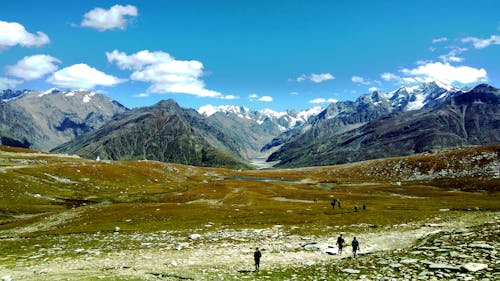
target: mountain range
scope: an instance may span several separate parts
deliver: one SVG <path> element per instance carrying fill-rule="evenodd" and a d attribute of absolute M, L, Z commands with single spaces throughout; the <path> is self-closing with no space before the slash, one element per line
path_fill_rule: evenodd
<path fill-rule="evenodd" d="M 85 90 L 63 91 L 54 88 L 43 92 L 26 90 L 20 91 L 5 90 L 0 92 L 0 138 L 1 144 L 43 150 L 49 150 L 73 139 L 77 136 L 97 129 L 107 122 L 116 114 L 127 110 L 124 106 L 104 95 Z"/>
<path fill-rule="evenodd" d="M 270 161 L 277 167 L 292 167 L 336 164 L 376 158 L 404 155 L 450 147 L 495 144 L 499 143 L 500 114 L 498 108 L 499 90 L 487 85 L 480 85 L 469 91 L 460 90 L 436 81 L 411 87 L 404 86 L 387 94 L 379 91 L 363 95 L 354 101 L 341 101 L 332 103 L 325 108 L 315 107 L 305 111 L 293 111 L 277 112 L 270 110 L 253 111 L 242 106 L 218 106 L 206 105 L 197 110 L 181 108 L 174 100 L 162 101 L 152 106 L 132 109 L 128 109 L 102 95 L 83 90 L 73 91 L 62 91 L 54 89 L 44 92 L 7 90 L 0 93 L 0 135 L 2 144 L 77 154 L 85 157 L 120 160 L 129 159 L 143 159 L 206 166 L 249 168 L 257 159 Z"/>
<path fill-rule="evenodd" d="M 283 145 L 280 149 L 269 157 L 269 161 L 281 161 L 276 166 L 283 167 L 314 166 L 319 165 L 331 165 L 371 159 L 401 156 L 453 147 L 460 147 L 474 145 L 491 145 L 500 143 L 500 91 L 488 85 L 480 85 L 465 93 L 459 92 L 448 92 L 438 96 L 441 102 L 430 105 L 425 104 L 416 110 L 396 110 L 392 107 L 382 106 L 386 102 L 382 99 L 379 108 L 366 111 L 359 110 L 346 116 L 339 114 L 330 114 L 331 118 L 322 118 L 322 113 L 326 115 L 338 107 L 332 105 L 309 122 L 314 124 L 309 130 Z"/>

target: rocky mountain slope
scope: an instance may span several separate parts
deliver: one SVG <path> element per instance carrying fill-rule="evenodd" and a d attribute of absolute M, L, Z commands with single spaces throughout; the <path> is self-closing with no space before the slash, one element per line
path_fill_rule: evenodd
<path fill-rule="evenodd" d="M 424 106 L 419 110 L 393 112 L 382 116 L 360 127 L 344 132 L 334 129 L 327 131 L 325 125 L 311 129 L 295 141 L 287 144 L 270 156 L 269 160 L 273 161 L 280 160 L 279 166 L 286 167 L 294 167 L 316 165 L 329 165 L 371 159 L 407 155 L 431 150 L 472 145 L 498 144 L 500 140 L 500 91 L 488 85 L 480 85 L 469 92 L 452 96 L 436 106 Z"/>
<path fill-rule="evenodd" d="M 318 140 L 326 139 L 338 134 L 354 129 L 379 118 L 391 112 L 402 112 L 431 107 L 442 103 L 461 92 L 456 89 L 438 81 L 427 83 L 412 87 L 408 87 L 404 86 L 394 91 L 387 93 L 376 91 L 370 94 L 366 94 L 361 96 L 354 101 L 343 101 L 332 103 L 323 111 L 312 118 L 302 126 L 290 130 L 283 133 L 275 138 L 269 143 L 263 146 L 262 151 L 266 151 L 280 146 L 286 144 L 278 153 L 284 153 L 292 147 L 298 147 L 310 145 Z"/>
<path fill-rule="evenodd" d="M 361 96 L 354 101 L 344 101 L 332 103 L 324 110 L 317 106 L 306 111 L 276 112 L 268 109 L 257 111 L 238 106 L 203 106 L 198 111 L 180 108 L 174 101 L 163 101 L 154 106 L 136 109 L 116 117 L 127 109 L 102 95 L 83 90 L 64 92 L 54 89 L 42 93 L 34 91 L 4 91 L 0 93 L 0 144 L 46 150 L 62 145 L 55 151 L 79 154 L 88 158 L 121 159 L 148 159 L 198 165 L 206 165 L 243 167 L 245 162 L 260 167 L 269 167 L 276 161 L 280 166 L 293 167 L 342 163 L 389 156 L 406 155 L 434 149 L 469 145 L 498 143 L 498 100 L 488 96 L 498 90 L 483 85 L 473 90 L 484 93 L 480 96 L 466 94 L 448 85 L 436 81 L 412 87 L 403 87 L 388 93 L 378 91 Z M 95 131 L 106 123 L 105 129 Z M 71 141 L 82 134 L 86 136 Z"/>
<path fill-rule="evenodd" d="M 70 140 L 81 134 L 95 130 L 107 122 L 116 114 L 126 111 L 125 107 L 103 95 L 84 90 L 68 91 L 61 91 L 57 89 L 51 89 L 45 92 L 29 91 L 16 91 L 6 90 L 1 92 L 0 99 L 0 139 L 2 144 L 6 145 L 32 148 L 42 150 L 49 150 Z"/>
<path fill-rule="evenodd" d="M 230 135 L 235 139 L 243 146 L 240 153 L 245 159 L 252 159 L 262 157 L 260 151 L 263 146 L 275 137 L 281 133 L 297 127 L 305 123 L 310 117 L 319 113 L 323 109 L 320 107 L 313 107 L 308 110 L 302 111 L 292 111 L 278 112 L 268 109 L 257 111 L 253 111 L 245 107 L 237 106 L 217 106 L 207 105 L 199 108 L 198 112 L 206 117 L 208 122 L 212 123 L 226 133 Z"/>
<path fill-rule="evenodd" d="M 152 106 L 133 109 L 118 115 L 101 128 L 56 148 L 55 152 L 73 153 L 89 158 L 95 158 L 119 160 L 156 160 L 166 162 L 171 162 L 201 166 L 214 166 L 247 167 L 243 162 L 239 154 L 242 145 L 212 124 L 194 110 L 181 108 L 176 102 L 170 99 L 162 101 Z"/>

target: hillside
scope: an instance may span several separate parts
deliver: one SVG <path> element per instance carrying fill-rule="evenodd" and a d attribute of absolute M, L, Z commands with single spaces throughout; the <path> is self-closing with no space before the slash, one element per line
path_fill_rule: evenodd
<path fill-rule="evenodd" d="M 49 150 L 75 138 L 75 137 L 99 128 L 117 114 L 126 111 L 125 107 L 103 95 L 84 90 L 68 91 L 62 91 L 55 89 L 51 89 L 45 92 L 29 91 L 3 91 L 0 101 L 0 144 L 43 150 Z"/>
<path fill-rule="evenodd" d="M 283 112 L 277 112 L 269 109 L 254 111 L 244 107 L 236 106 L 218 106 L 206 105 L 198 109 L 198 112 L 206 117 L 209 122 L 236 140 L 241 144 L 240 155 L 248 161 L 252 161 L 258 158 L 267 158 L 268 152 L 262 153 L 261 148 L 281 133 L 299 127 L 306 122 L 310 117 L 315 115 L 322 111 L 322 107 L 313 107 L 307 110 L 301 111 L 290 110 Z"/>
<path fill-rule="evenodd" d="M 98 130 L 85 135 L 54 149 L 55 152 L 59 152 L 75 154 L 92 159 L 97 158 L 115 160 L 153 160 L 201 166 L 228 167 L 247 167 L 238 154 L 240 144 L 222 131 L 208 123 L 195 110 L 182 109 L 173 99 L 160 102 L 153 106 L 130 110 L 116 117 Z"/>
<path fill-rule="evenodd" d="M 208 280 L 219 278 L 236 280 L 260 274 L 272 280 L 282 280 L 295 276 L 321 278 L 327 273 L 331 278 L 350 279 L 358 276 L 343 272 L 355 262 L 367 265 L 362 274 L 373 276 L 388 274 L 396 279 L 415 270 L 402 265 L 406 272 L 399 273 L 391 271 L 391 265 L 378 263 L 382 257 L 395 263 L 407 257 L 442 262 L 437 252 L 418 254 L 417 250 L 432 241 L 446 241 L 453 232 L 453 243 L 481 241 L 482 245 L 497 246 L 498 228 L 492 228 L 499 208 L 500 146 L 460 149 L 388 159 L 380 159 L 337 166 L 261 171 L 243 171 L 189 166 L 149 161 L 95 161 L 67 155 L 45 153 L 0 146 L 0 250 L 4 255 L 0 262 L 0 271 L 14 280 L 52 280 L 72 278 L 82 280 L 148 280 L 152 278 Z M 335 237 L 342 232 L 347 239 L 357 235 L 362 244 L 360 260 L 353 260 L 349 250 L 342 256 L 336 255 Z M 487 277 L 496 270 L 495 264 L 481 256 L 482 249 L 455 249 L 474 256 L 474 261 L 485 263 L 490 269 L 463 275 Z M 251 254 L 256 245 L 263 249 L 262 272 L 252 273 Z M 458 267 L 472 260 L 456 256 L 451 265 Z M 343 207 L 331 209 L 330 201 L 338 197 Z M 354 204 L 366 204 L 368 210 L 355 212 Z"/>
<path fill-rule="evenodd" d="M 313 138 L 304 136 L 304 141 L 297 141 L 287 144 L 269 157 L 269 161 L 280 160 L 279 167 L 296 167 L 316 165 L 326 165 L 346 163 L 370 159 L 408 155 L 423 152 L 455 147 L 462 147 L 472 145 L 491 145 L 500 143 L 500 112 L 499 108 L 500 97 L 499 90 L 487 85 L 480 85 L 470 91 L 456 96 L 437 106 L 402 112 L 397 112 L 383 116 L 355 129 L 340 133 L 333 131 L 329 134 L 322 128 L 317 130 L 323 134 Z"/>
<path fill-rule="evenodd" d="M 274 155 L 272 159 L 276 158 L 278 153 L 288 154 L 290 150 L 305 148 L 318 142 L 327 142 L 327 140 L 335 136 L 362 126 L 369 122 L 376 120 L 390 113 L 396 113 L 433 107 L 439 105 L 448 100 L 453 96 L 460 94 L 461 92 L 450 86 L 437 81 L 434 81 L 411 87 L 403 86 L 396 90 L 386 93 L 379 91 L 362 95 L 354 101 L 340 101 L 332 103 L 323 111 L 309 119 L 304 125 L 285 132 L 275 138 L 269 143 L 262 147 L 262 151 L 267 151 L 273 148 L 280 147 L 279 151 Z"/>

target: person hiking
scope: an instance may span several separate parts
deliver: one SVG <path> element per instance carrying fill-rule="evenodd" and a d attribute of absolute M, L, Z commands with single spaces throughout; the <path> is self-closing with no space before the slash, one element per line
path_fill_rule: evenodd
<path fill-rule="evenodd" d="M 334 210 L 335 208 L 335 204 L 336 206 L 337 199 L 335 199 L 331 201 L 331 205 Z"/>
<path fill-rule="evenodd" d="M 254 253 L 255 270 L 255 271 L 259 271 L 260 265 L 260 259 L 262 255 L 258 247 L 257 247 Z"/>
<path fill-rule="evenodd" d="M 359 249 L 360 249 L 358 240 L 354 236 L 352 243 L 351 242 L 352 247 L 352 251 L 354 256 L 354 258 L 356 258 L 356 254 Z"/>
<path fill-rule="evenodd" d="M 338 254 L 341 255 L 342 253 L 343 246 L 345 241 L 342 236 L 342 234 L 340 234 L 340 235 L 337 239 L 337 243 L 336 243 L 338 246 Z"/>
<path fill-rule="evenodd" d="M 357 212 L 358 210 L 358 206 L 356 203 L 354 206 L 354 211 Z"/>
<path fill-rule="evenodd" d="M 365 211 L 366 211 L 366 207 L 365 202 L 362 206 L 362 210 Z"/>

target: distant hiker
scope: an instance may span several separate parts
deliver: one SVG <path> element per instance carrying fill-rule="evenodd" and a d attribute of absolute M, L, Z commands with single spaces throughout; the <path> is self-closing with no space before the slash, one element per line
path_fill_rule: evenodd
<path fill-rule="evenodd" d="M 317 198 L 314 198 L 314 203 L 317 203 Z"/>
<path fill-rule="evenodd" d="M 362 206 L 362 210 L 365 211 L 366 211 L 366 206 L 364 203 Z"/>
<path fill-rule="evenodd" d="M 337 203 L 338 203 L 338 207 L 341 208 L 341 204 L 339 199 L 336 199 Z"/>
<path fill-rule="evenodd" d="M 337 199 L 335 199 L 331 201 L 331 205 L 334 210 L 335 208 L 335 204 L 336 206 Z"/>
<path fill-rule="evenodd" d="M 255 271 L 258 271 L 260 266 L 260 259 L 262 255 L 258 247 L 257 247 L 254 253 L 255 269 Z"/>
<path fill-rule="evenodd" d="M 354 206 L 354 211 L 357 212 L 358 210 L 358 206 L 356 203 Z"/>
<path fill-rule="evenodd" d="M 341 233 L 337 240 L 338 250 L 338 254 L 341 255 L 342 253 L 343 246 L 345 241 L 342 236 L 342 235 Z"/>
<path fill-rule="evenodd" d="M 356 258 L 356 254 L 357 252 L 360 248 L 359 247 L 359 243 L 355 236 L 351 244 L 352 244 L 352 250 L 354 257 L 355 258 Z"/>

